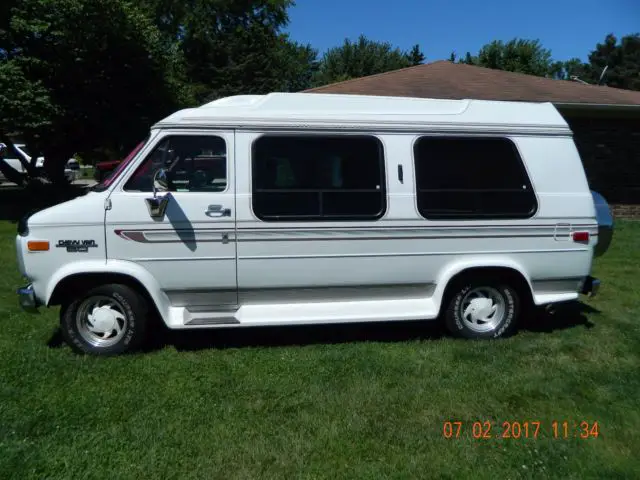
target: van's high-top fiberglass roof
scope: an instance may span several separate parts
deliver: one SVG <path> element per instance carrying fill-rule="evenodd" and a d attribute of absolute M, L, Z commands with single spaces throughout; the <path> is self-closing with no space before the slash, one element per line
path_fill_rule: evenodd
<path fill-rule="evenodd" d="M 453 100 L 355 95 L 305 93 L 272 93 L 265 95 L 241 95 L 222 98 L 196 108 L 180 110 L 157 123 L 156 128 L 176 127 L 235 128 L 330 128 L 334 127 L 348 129 L 368 128 L 376 130 L 392 130 L 425 126 L 448 130 L 459 128 L 484 130 L 490 129 L 539 132 L 544 131 L 563 134 L 571 134 L 567 123 L 551 103 L 539 103 L 469 100 Z"/>

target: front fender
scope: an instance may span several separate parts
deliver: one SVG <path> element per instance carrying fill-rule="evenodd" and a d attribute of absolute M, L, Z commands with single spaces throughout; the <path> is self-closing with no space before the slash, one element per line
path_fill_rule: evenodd
<path fill-rule="evenodd" d="M 72 275 L 85 274 L 121 274 L 131 277 L 139 282 L 147 291 L 154 302 L 161 316 L 166 319 L 170 304 L 168 297 L 162 291 L 156 279 L 145 269 L 139 265 L 133 262 L 120 260 L 109 260 L 105 261 L 96 259 L 87 261 L 75 262 L 66 264 L 59 268 L 50 278 L 46 285 L 44 299 L 45 305 L 48 305 L 57 286 L 65 279 Z"/>
<path fill-rule="evenodd" d="M 511 258 L 498 256 L 488 257 L 483 257 L 476 260 L 472 258 L 457 260 L 447 265 L 439 274 L 437 278 L 435 291 L 432 298 L 435 306 L 440 310 L 442 301 L 447 287 L 451 280 L 457 275 L 467 270 L 483 268 L 499 268 L 508 269 L 519 273 L 526 282 L 530 292 L 533 294 L 531 280 L 520 265 Z"/>

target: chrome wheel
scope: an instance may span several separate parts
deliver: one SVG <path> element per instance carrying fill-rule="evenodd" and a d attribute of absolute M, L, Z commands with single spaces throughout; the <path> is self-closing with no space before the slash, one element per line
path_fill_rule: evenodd
<path fill-rule="evenodd" d="M 129 323 L 127 318 L 126 311 L 122 304 L 113 298 L 108 296 L 91 296 L 83 301 L 78 308 L 76 315 L 76 323 L 77 331 L 86 342 L 96 347 L 109 347 L 119 342 L 126 332 Z"/>
<path fill-rule="evenodd" d="M 492 287 L 477 287 L 472 289 L 465 295 L 460 303 L 460 317 L 468 328 L 476 333 L 488 332 L 496 329 L 504 319 L 506 311 L 506 302 L 504 296 L 496 289 Z"/>

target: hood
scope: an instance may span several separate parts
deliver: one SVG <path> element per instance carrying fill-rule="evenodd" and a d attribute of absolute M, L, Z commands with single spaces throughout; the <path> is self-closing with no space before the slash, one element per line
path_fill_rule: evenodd
<path fill-rule="evenodd" d="M 88 225 L 102 224 L 104 222 L 105 210 L 104 205 L 109 193 L 108 192 L 89 192 L 86 194 L 39 211 L 31 215 L 28 219 L 28 227 L 51 226 L 65 227 L 63 225 L 77 225 L 81 224 Z"/>

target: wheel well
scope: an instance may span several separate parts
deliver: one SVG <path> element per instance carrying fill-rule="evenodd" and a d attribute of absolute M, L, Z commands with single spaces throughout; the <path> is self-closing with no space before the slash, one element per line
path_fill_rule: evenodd
<path fill-rule="evenodd" d="M 441 304 L 441 309 L 447 305 L 455 292 L 455 288 L 464 282 L 474 278 L 493 279 L 497 279 L 506 283 L 515 289 L 519 297 L 522 304 L 529 305 L 533 304 L 533 298 L 530 286 L 522 274 L 518 271 L 512 268 L 506 267 L 474 267 L 463 270 L 452 277 L 447 284 L 443 296 Z"/>
<path fill-rule="evenodd" d="M 85 292 L 100 285 L 111 284 L 113 283 L 126 285 L 140 294 L 145 300 L 151 311 L 158 312 L 155 303 L 147 290 L 140 281 L 129 275 L 117 273 L 81 273 L 68 276 L 63 279 L 56 285 L 47 306 L 60 305 L 64 304 L 66 299 L 81 292 Z"/>

